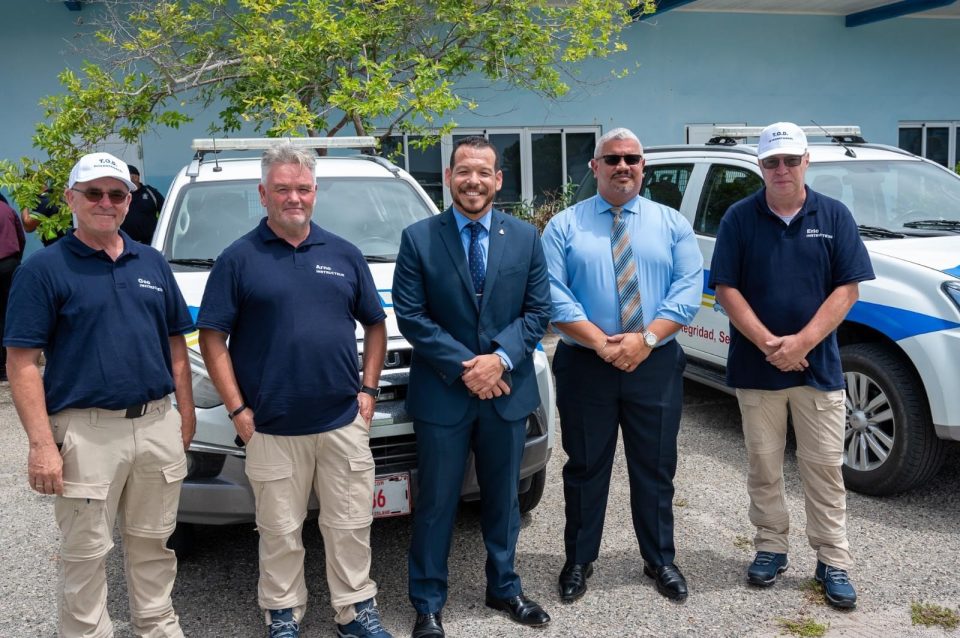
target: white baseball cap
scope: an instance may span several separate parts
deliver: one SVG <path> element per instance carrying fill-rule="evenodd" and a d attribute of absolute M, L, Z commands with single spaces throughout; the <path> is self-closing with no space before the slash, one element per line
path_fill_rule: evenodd
<path fill-rule="evenodd" d="M 772 155 L 804 155 L 807 151 L 807 142 L 806 135 L 800 127 L 790 122 L 778 122 L 768 126 L 761 131 L 757 150 L 759 159 L 761 160 Z"/>
<path fill-rule="evenodd" d="M 68 188 L 72 188 L 77 183 L 87 182 L 104 177 L 110 177 L 120 180 L 132 190 L 136 190 L 136 185 L 132 182 L 127 164 L 110 154 L 103 152 L 98 152 L 85 155 L 73 166 L 69 177 Z"/>

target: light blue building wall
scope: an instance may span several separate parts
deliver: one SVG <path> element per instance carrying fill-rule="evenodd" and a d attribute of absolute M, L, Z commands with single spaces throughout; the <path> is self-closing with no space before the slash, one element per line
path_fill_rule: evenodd
<path fill-rule="evenodd" d="M 481 114 L 500 113 L 495 117 L 465 115 L 455 118 L 464 126 L 575 124 L 623 125 L 634 129 L 646 144 L 683 143 L 686 123 L 745 122 L 754 126 L 785 119 L 808 125 L 810 119 L 832 124 L 859 124 L 868 140 L 896 145 L 898 120 L 960 120 L 960 82 L 956 82 L 956 65 L 960 57 L 960 20 L 900 18 L 855 28 L 845 28 L 842 16 L 771 15 L 672 11 L 631 26 L 626 34 L 629 52 L 608 62 L 586 64 L 579 77 L 588 82 L 602 81 L 615 68 L 629 67 L 632 73 L 625 79 L 577 87 L 561 103 L 550 103 L 512 91 L 483 95 Z"/>
<path fill-rule="evenodd" d="M 453 119 L 463 128 L 597 126 L 601 131 L 620 125 L 634 129 L 645 144 L 683 143 L 686 125 L 718 122 L 760 125 L 785 118 L 805 125 L 812 118 L 823 124 L 860 124 L 867 140 L 891 144 L 898 143 L 898 123 L 905 121 L 960 120 L 960 87 L 954 70 L 960 57 L 960 19 L 898 18 L 855 28 L 844 28 L 843 17 L 673 11 L 630 26 L 625 35 L 630 51 L 603 62 L 591 62 L 577 69 L 582 80 L 563 101 L 551 102 L 514 90 L 488 90 L 479 95 L 480 107 L 476 113 L 458 113 Z M 55 75 L 65 67 L 79 68 L 79 57 L 70 47 L 82 33 L 87 47 L 93 10 L 70 12 L 59 2 L 34 0 L 0 3 L 0 24 L 5 25 L 0 40 L 3 134 L 0 138 L 0 157 L 13 159 L 35 153 L 30 140 L 41 111 L 36 102 L 43 96 L 60 90 Z M 136 149 L 126 149 L 125 157 L 140 164 L 148 182 L 165 191 L 176 171 L 188 161 L 190 139 L 203 136 L 216 113 L 200 113 L 195 123 L 178 130 L 163 130 L 142 140 L 142 158 Z M 613 79 L 612 69 L 631 69 L 627 79 Z"/>

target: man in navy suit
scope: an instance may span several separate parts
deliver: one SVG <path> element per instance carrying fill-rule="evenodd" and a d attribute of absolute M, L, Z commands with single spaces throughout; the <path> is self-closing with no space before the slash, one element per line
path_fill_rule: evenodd
<path fill-rule="evenodd" d="M 418 450 L 419 486 L 409 558 L 409 597 L 418 614 L 412 638 L 444 637 L 440 614 L 447 597 L 447 561 L 468 452 L 473 449 L 481 495 L 482 529 L 486 552 L 486 606 L 507 612 L 514 621 L 526 625 L 545 625 L 551 618 L 538 604 L 525 597 L 513 565 L 520 522 L 517 488 L 525 435 L 525 421 L 539 403 L 532 353 L 545 332 L 551 311 L 549 283 L 542 249 L 536 228 L 493 208 L 493 200 L 503 181 L 496 149 L 484 137 L 467 137 L 457 142 L 444 178 L 455 203 L 442 214 L 412 225 L 403 232 L 394 277 L 393 300 L 399 328 L 414 348 L 406 406 L 414 421 Z"/>

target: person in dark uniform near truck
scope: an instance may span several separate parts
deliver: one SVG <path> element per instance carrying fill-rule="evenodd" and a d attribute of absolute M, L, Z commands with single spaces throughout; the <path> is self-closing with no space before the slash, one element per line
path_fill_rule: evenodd
<path fill-rule="evenodd" d="M 138 636 L 183 638 L 171 597 L 177 566 L 176 556 L 165 544 L 175 528 L 181 483 L 187 474 L 185 451 L 193 436 L 196 423 L 185 334 L 193 330 L 193 321 L 166 261 L 155 249 L 140 245 L 120 230 L 133 188 L 126 165 L 105 152 L 84 155 L 73 168 L 63 197 L 77 218 L 77 227 L 56 243 L 34 254 L 15 272 L 3 341 L 8 350 L 7 371 L 16 408 L 29 440 L 28 475 L 30 487 L 41 494 L 55 495 L 54 512 L 60 531 L 59 629 L 62 637 L 112 637 L 114 628 L 107 612 L 106 556 L 113 547 L 113 525 L 117 519 L 122 539 L 132 631 Z M 45 355 L 46 367 L 41 377 L 40 354 Z M 174 411 L 169 394 L 174 392 L 178 406 Z"/>

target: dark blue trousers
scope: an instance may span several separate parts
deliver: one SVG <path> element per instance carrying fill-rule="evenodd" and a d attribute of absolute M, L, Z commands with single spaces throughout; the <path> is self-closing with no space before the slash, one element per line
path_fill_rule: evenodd
<path fill-rule="evenodd" d="M 507 421 L 500 418 L 489 400 L 475 399 L 464 420 L 454 425 L 442 425 L 419 421 L 414 422 L 418 451 L 418 494 L 415 506 L 412 537 L 408 560 L 409 594 L 411 602 L 418 613 L 436 613 L 445 606 L 448 586 L 448 558 L 468 453 L 473 449 L 481 497 L 481 527 L 487 554 L 486 567 L 487 593 L 495 598 L 506 598 L 522 593 L 520 580 L 514 569 L 515 549 L 520 527 L 519 503 L 517 493 L 525 436 L 525 420 Z"/>
<path fill-rule="evenodd" d="M 677 460 L 677 442 L 682 406 L 682 375 L 686 359 L 676 341 L 670 341 L 654 350 L 637 369 L 629 373 L 617 369 L 605 362 L 591 350 L 559 344 L 553 362 L 563 447 L 569 458 L 563 469 L 566 522 L 564 536 L 566 560 L 577 563 L 591 562 L 598 558 L 618 433 L 622 428 L 629 481 L 632 518 L 642 557 L 654 566 L 673 563 L 675 557 L 673 512 L 674 478 Z"/>

